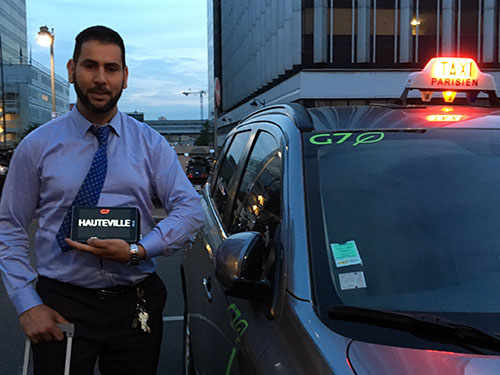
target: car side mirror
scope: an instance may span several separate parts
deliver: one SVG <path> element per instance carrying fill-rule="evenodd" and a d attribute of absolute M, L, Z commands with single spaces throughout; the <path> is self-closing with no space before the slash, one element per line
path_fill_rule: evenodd
<path fill-rule="evenodd" d="M 240 298 L 254 300 L 268 300 L 272 292 L 272 289 L 269 281 L 262 277 L 263 266 L 266 254 L 266 248 L 259 232 L 243 232 L 234 234 L 228 238 L 217 248 L 216 255 L 216 264 L 215 271 L 217 279 L 226 287 L 225 294 Z"/>

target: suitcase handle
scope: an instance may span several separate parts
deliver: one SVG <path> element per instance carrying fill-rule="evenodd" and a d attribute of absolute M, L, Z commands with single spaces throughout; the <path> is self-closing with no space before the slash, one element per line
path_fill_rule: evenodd
<path fill-rule="evenodd" d="M 69 375 L 71 356 L 72 343 L 74 335 L 74 326 L 73 322 L 68 324 L 57 324 L 59 328 L 63 331 L 67 338 L 66 352 L 65 361 L 64 375 Z M 26 339 L 25 348 L 22 375 L 28 375 L 29 360 L 31 349 L 31 343 L 29 339 Z"/>
<path fill-rule="evenodd" d="M 74 325 L 73 323 L 69 323 L 67 324 L 57 324 L 57 325 L 63 332 L 66 336 L 67 337 L 74 337 Z"/>

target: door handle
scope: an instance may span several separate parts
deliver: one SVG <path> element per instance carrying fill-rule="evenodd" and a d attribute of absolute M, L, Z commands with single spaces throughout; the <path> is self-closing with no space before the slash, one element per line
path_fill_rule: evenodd
<path fill-rule="evenodd" d="M 211 302 L 212 300 L 211 283 L 210 276 L 207 280 L 207 278 L 203 278 L 202 282 L 206 295 L 208 302 Z"/>

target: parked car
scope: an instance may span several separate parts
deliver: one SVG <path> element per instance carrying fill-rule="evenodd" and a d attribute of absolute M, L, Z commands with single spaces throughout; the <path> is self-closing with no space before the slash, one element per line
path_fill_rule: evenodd
<path fill-rule="evenodd" d="M 269 106 L 247 117 L 227 136 L 211 177 L 201 191 L 207 225 L 183 254 L 181 270 L 185 306 L 184 325 L 185 374 L 287 374 L 363 375 L 500 374 L 500 221 L 500 111 L 496 94 L 476 76 L 456 79 L 478 79 L 477 85 L 467 86 L 469 102 L 475 100 L 477 89 L 487 91 L 493 107 L 471 106 L 464 97 L 457 103 L 427 102 L 408 104 L 407 91 L 414 88 L 424 90 L 423 98 L 431 100 L 428 90 L 448 89 L 455 83 L 411 86 L 417 79 L 411 75 L 400 104 L 307 108 L 297 104 Z"/>

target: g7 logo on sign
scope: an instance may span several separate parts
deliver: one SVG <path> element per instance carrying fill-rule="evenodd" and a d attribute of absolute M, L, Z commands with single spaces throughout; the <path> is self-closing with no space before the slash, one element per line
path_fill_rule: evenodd
<path fill-rule="evenodd" d="M 329 133 L 317 134 L 309 138 L 310 143 L 317 145 L 328 145 L 333 144 L 335 140 L 333 137 L 341 136 L 341 138 L 336 141 L 335 144 L 341 144 L 350 138 L 355 133 L 345 132 L 339 132 L 335 133 Z M 355 141 L 352 146 L 354 147 L 360 144 L 364 144 L 375 143 L 381 141 L 384 137 L 384 132 L 366 132 L 358 135 Z"/>

